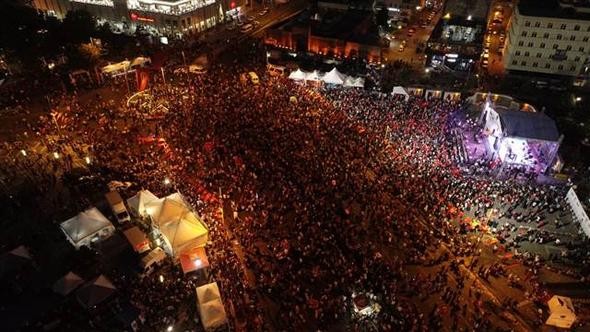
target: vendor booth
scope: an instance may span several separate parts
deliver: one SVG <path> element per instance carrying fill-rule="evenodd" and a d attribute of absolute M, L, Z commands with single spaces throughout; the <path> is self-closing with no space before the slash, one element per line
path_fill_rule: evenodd
<path fill-rule="evenodd" d="M 114 233 L 115 229 L 111 222 L 96 208 L 92 208 L 78 214 L 78 215 L 61 223 L 60 227 L 66 236 L 69 242 L 77 249 L 83 246 L 89 246 L 93 243 L 108 238 Z"/>
<path fill-rule="evenodd" d="M 196 288 L 197 300 L 197 305 L 203 328 L 207 331 L 212 331 L 226 324 L 227 322 L 227 317 L 221 298 L 218 286 L 216 282 L 213 282 Z"/>

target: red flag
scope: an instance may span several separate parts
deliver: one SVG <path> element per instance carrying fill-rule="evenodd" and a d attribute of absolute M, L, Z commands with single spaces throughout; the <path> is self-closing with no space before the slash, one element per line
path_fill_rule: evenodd
<path fill-rule="evenodd" d="M 146 90 L 148 86 L 149 82 L 149 73 L 147 70 L 141 69 L 136 69 L 137 82 L 138 92 L 140 92 Z"/>

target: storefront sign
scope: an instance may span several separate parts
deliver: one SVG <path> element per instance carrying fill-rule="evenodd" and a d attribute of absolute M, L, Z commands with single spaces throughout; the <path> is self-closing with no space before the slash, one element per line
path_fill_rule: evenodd
<path fill-rule="evenodd" d="M 138 21 L 152 23 L 155 21 L 154 18 L 147 17 L 141 16 L 136 13 L 132 13 L 134 12 L 130 13 L 130 17 L 132 21 Z"/>

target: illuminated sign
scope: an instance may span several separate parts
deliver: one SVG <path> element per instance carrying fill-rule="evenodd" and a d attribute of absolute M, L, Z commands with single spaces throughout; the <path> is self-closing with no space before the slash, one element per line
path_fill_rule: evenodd
<path fill-rule="evenodd" d="M 134 12 L 130 13 L 130 17 L 132 21 L 138 21 L 152 23 L 155 21 L 154 18 L 147 17 L 141 16 L 136 13 L 132 13 Z"/>
<path fill-rule="evenodd" d="M 236 2 L 234 1 L 233 0 L 230 4 L 230 8 L 233 9 L 236 7 Z"/>

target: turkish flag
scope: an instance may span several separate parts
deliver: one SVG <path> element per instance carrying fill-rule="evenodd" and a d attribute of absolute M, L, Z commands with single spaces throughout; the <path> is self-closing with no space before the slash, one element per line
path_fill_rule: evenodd
<path fill-rule="evenodd" d="M 138 93 L 147 89 L 149 84 L 149 73 L 147 70 L 143 69 L 136 69 L 137 85 L 137 87 Z"/>

